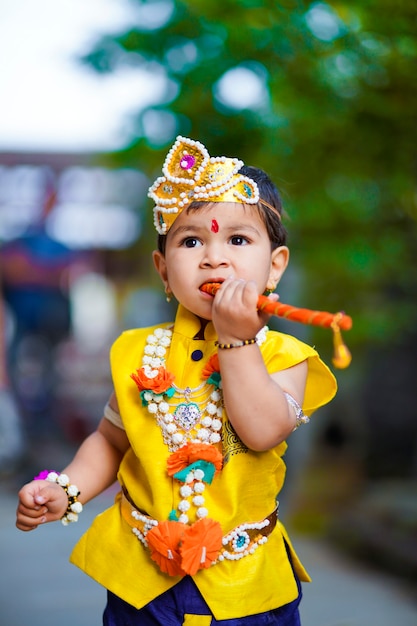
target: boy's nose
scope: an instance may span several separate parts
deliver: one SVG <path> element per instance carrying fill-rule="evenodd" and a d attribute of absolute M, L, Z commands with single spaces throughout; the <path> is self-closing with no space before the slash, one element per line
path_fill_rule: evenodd
<path fill-rule="evenodd" d="M 207 245 L 205 248 L 205 253 L 202 259 L 202 265 L 206 267 L 218 267 L 220 266 L 225 267 L 229 265 L 229 260 L 227 256 L 223 247 L 215 244 L 216 245 Z"/>

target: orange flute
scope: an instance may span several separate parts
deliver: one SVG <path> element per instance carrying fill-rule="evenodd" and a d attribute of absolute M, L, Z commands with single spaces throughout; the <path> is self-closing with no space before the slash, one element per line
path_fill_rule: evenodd
<path fill-rule="evenodd" d="M 288 320 L 332 329 L 334 334 L 334 341 L 335 355 L 332 360 L 334 365 L 340 369 L 348 367 L 351 360 L 350 352 L 344 344 L 341 335 L 340 330 L 350 330 L 352 326 L 352 318 L 341 312 L 333 314 L 328 312 L 320 311 L 297 307 L 279 302 L 273 302 L 267 297 L 263 295 L 258 295 L 257 309 L 275 316 L 281 317 Z M 220 283 L 206 283 L 201 288 L 201 290 L 214 296 L 220 287 Z"/>

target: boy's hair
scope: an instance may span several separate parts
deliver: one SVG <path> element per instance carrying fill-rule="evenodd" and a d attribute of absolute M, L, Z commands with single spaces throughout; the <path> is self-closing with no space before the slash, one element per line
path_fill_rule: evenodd
<path fill-rule="evenodd" d="M 287 232 L 281 221 L 283 209 L 280 195 L 276 187 L 268 175 L 262 169 L 244 165 L 238 172 L 253 180 L 258 185 L 260 198 L 276 209 L 275 211 L 259 202 L 255 205 L 247 205 L 250 210 L 257 210 L 267 230 L 271 245 L 272 250 L 282 245 L 286 245 L 287 239 Z M 208 205 L 208 201 L 194 201 L 185 210 L 186 213 L 197 210 Z M 163 235 L 159 234 L 157 240 L 157 246 L 160 253 L 165 254 L 166 242 L 167 235 Z"/>

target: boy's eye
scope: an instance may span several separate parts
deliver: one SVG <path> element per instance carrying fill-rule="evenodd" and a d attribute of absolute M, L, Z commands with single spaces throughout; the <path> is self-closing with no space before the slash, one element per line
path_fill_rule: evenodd
<path fill-rule="evenodd" d="M 248 243 L 248 239 L 246 237 L 238 235 L 236 235 L 232 237 L 231 236 L 230 242 L 233 246 L 234 245 L 238 246 L 245 245 Z"/>
<path fill-rule="evenodd" d="M 183 240 L 181 245 L 188 248 L 193 248 L 198 246 L 201 245 L 200 242 L 197 238 L 193 237 L 187 237 L 187 238 Z"/>

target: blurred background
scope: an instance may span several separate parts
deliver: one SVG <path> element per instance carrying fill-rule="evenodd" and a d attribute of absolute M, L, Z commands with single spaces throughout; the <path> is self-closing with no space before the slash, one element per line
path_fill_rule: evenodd
<path fill-rule="evenodd" d="M 292 262 L 279 287 L 280 300 L 299 306 L 330 311 L 345 310 L 353 319 L 353 328 L 344 337 L 354 357 L 350 369 L 335 371 L 339 385 L 338 397 L 290 440 L 287 484 L 282 498 L 283 518 L 298 533 L 324 539 L 352 557 L 409 584 L 417 578 L 417 157 L 417 81 L 417 4 L 388 0 L 311 2 L 307 1 L 209 0 L 65 0 L 3 0 L 0 10 L 0 262 L 0 470 L 3 483 L 15 487 L 46 465 L 62 467 L 84 437 L 96 427 L 111 389 L 108 361 L 110 344 L 123 329 L 171 319 L 175 310 L 167 305 L 150 259 L 156 240 L 147 188 L 159 173 L 166 153 L 178 133 L 202 141 L 212 155 L 236 156 L 269 172 L 284 198 Z M 272 326 L 313 344 L 330 365 L 332 356 L 331 333 L 273 319 Z"/>

